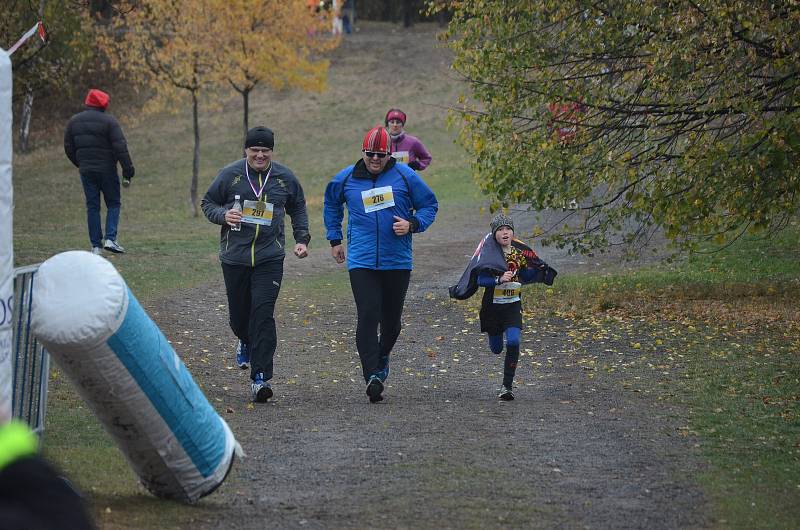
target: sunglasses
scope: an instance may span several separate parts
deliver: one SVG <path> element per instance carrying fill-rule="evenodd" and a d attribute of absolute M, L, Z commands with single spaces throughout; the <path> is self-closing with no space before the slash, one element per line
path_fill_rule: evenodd
<path fill-rule="evenodd" d="M 382 159 L 389 155 L 389 153 L 382 152 L 364 151 L 363 150 L 364 155 L 368 158 L 371 158 L 376 157 L 380 159 Z"/>

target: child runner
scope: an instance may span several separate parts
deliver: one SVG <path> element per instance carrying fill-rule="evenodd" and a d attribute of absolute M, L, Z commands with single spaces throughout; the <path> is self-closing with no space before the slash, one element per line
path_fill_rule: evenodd
<path fill-rule="evenodd" d="M 491 222 L 491 233 L 486 235 L 477 248 L 458 284 L 450 288 L 450 296 L 457 299 L 466 299 L 476 292 L 479 286 L 485 288 L 480 311 L 481 332 L 487 332 L 490 350 L 497 355 L 503 351 L 503 334 L 505 333 L 506 351 L 502 385 L 498 392 L 499 399 L 509 401 L 514 399 L 513 382 L 519 357 L 520 339 L 522 324 L 521 286 L 528 283 L 541 282 L 552 285 L 556 272 L 541 260 L 532 249 L 514 237 L 514 224 L 512 218 L 498 213 Z"/>

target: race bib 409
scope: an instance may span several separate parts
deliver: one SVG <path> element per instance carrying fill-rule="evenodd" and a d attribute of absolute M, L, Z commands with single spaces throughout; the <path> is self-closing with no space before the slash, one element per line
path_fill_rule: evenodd
<path fill-rule="evenodd" d="M 500 304 L 504 304 L 516 302 L 520 300 L 521 288 L 521 283 L 517 282 L 506 282 L 496 286 L 494 290 L 493 303 Z"/>

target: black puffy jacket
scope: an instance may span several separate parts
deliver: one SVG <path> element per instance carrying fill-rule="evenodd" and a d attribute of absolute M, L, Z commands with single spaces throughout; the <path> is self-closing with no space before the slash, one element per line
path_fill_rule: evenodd
<path fill-rule="evenodd" d="M 105 113 L 102 108 L 88 106 L 85 110 L 73 116 L 68 122 L 64 137 L 64 145 L 65 153 L 72 163 L 81 171 L 116 172 L 117 161 L 121 165 L 123 178 L 132 178 L 135 172 L 120 125 L 114 117 Z"/>

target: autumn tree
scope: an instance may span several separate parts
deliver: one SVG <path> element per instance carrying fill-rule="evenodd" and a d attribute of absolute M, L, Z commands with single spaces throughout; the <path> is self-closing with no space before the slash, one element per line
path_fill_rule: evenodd
<path fill-rule="evenodd" d="M 455 52 L 454 68 L 468 80 L 471 91 L 460 104 L 461 140 L 474 157 L 474 170 L 482 188 L 493 198 L 493 207 L 523 204 L 536 211 L 573 204 L 553 226 L 543 226 L 545 241 L 582 253 L 620 243 L 638 250 L 660 229 L 678 249 L 696 250 L 702 245 L 724 245 L 749 232 L 768 235 L 785 226 L 798 209 L 800 146 L 800 7 L 796 1 L 708 0 L 704 2 L 644 0 L 588 1 L 466 0 L 448 3 L 455 15 L 444 37 Z"/>
<path fill-rule="evenodd" d="M 29 151 L 31 123 L 35 108 L 35 102 L 45 98 L 56 99 L 71 95 L 71 87 L 92 60 L 91 45 L 93 34 L 82 29 L 85 11 L 83 7 L 69 0 L 40 0 L 36 1 L 6 0 L 0 7 L 0 47 L 7 49 L 38 21 L 44 21 L 49 41 L 43 45 L 36 36 L 16 50 L 12 58 L 14 73 L 14 103 L 18 110 L 15 114 L 18 127 L 17 147 L 21 152 Z"/>
<path fill-rule="evenodd" d="M 330 15 L 325 12 L 317 13 L 310 9 L 305 0 L 263 0 L 256 2 L 248 0 L 228 0 L 216 14 L 219 39 L 217 43 L 223 53 L 217 54 L 221 63 L 218 72 L 243 98 L 243 130 L 245 135 L 248 129 L 249 115 L 249 96 L 253 89 L 262 83 L 276 90 L 291 87 L 311 91 L 322 91 L 325 87 L 329 61 L 322 58 L 322 54 L 334 48 L 339 43 L 339 39 L 330 37 Z"/>
<path fill-rule="evenodd" d="M 189 199 L 192 215 L 198 216 L 198 196 L 197 191 L 200 160 L 199 99 L 200 91 L 214 83 L 219 62 L 216 56 L 220 51 L 215 41 L 219 36 L 215 24 L 217 13 L 224 1 L 220 0 L 138 0 L 130 3 L 122 3 L 118 7 L 120 13 L 109 26 L 109 31 L 100 42 L 112 58 L 112 66 L 123 71 L 128 78 L 136 79 L 155 94 L 155 104 L 175 101 L 185 95 L 191 100 L 194 143 Z"/>

